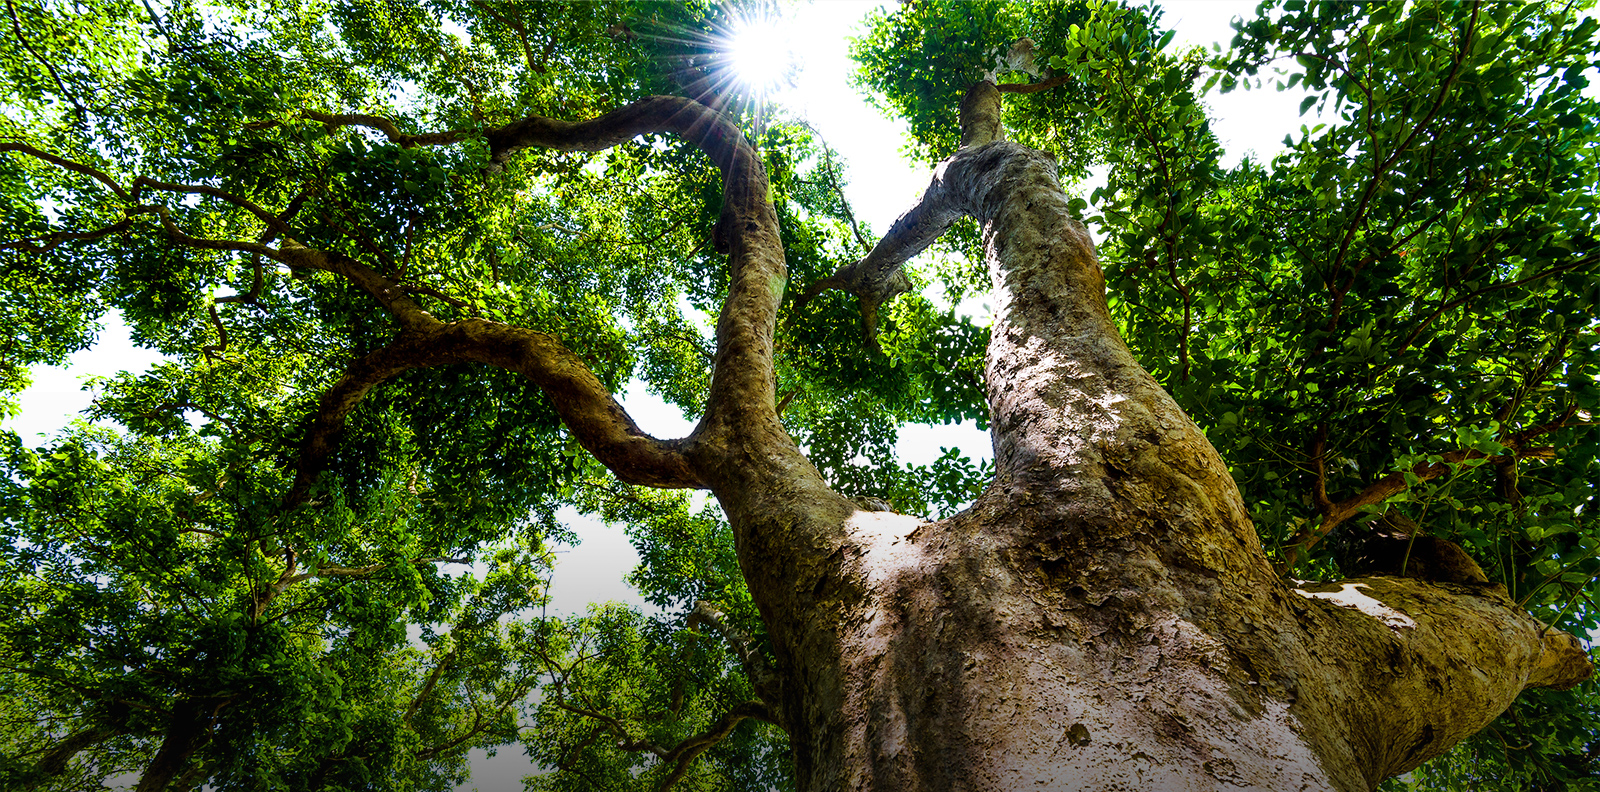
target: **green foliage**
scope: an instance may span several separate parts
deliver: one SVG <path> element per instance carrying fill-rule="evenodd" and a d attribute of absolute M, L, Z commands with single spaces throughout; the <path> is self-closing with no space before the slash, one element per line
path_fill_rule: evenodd
<path fill-rule="evenodd" d="M 692 414 L 704 407 L 726 268 L 710 242 L 721 199 L 716 169 L 680 140 L 640 138 L 600 154 L 527 151 L 494 168 L 476 131 L 530 115 L 589 118 L 651 93 L 703 94 L 725 8 L 704 2 L 484 3 L 442 0 L 174 4 L 16 0 L 6 6 L 0 72 L 0 394 L 23 388 L 29 364 L 57 362 L 92 343 L 100 315 L 113 308 L 170 363 L 106 381 L 91 418 L 40 449 L 0 435 L 0 600 L 19 616 L 0 626 L 0 778 L 6 788 L 81 789 L 117 773 L 146 771 L 184 722 L 205 732 L 177 779 L 220 789 L 440 789 L 465 777 L 467 751 L 524 745 L 547 769 L 535 789 L 655 788 L 674 768 L 651 751 L 702 733 L 756 693 L 722 637 L 684 627 L 687 612 L 704 599 L 761 650 L 765 632 L 740 575 L 727 522 L 684 496 L 619 486 L 576 446 L 542 393 L 518 376 L 467 365 L 415 370 L 382 384 L 351 415 L 306 503 L 285 503 L 319 399 L 360 357 L 394 340 L 395 326 L 367 295 L 330 273 L 285 270 L 233 244 L 180 244 L 150 206 L 193 239 L 278 245 L 284 240 L 249 204 L 279 219 L 299 242 L 355 259 L 393 279 L 435 317 L 510 322 L 556 336 L 615 391 L 637 382 Z M 1339 501 L 1394 473 L 1407 486 L 1366 511 L 1394 511 L 1464 546 L 1538 616 L 1580 634 L 1596 629 L 1600 539 L 1590 524 L 1600 440 L 1588 425 L 1600 401 L 1593 102 L 1585 97 L 1597 25 L 1556 4 L 1288 3 L 1243 26 L 1228 52 L 1171 51 L 1157 11 L 1094 3 L 907 3 L 876 16 L 853 50 L 881 107 L 909 120 L 915 155 L 931 163 L 955 149 L 958 96 L 985 73 L 1009 84 L 1067 78 L 1054 89 L 1005 98 L 1009 136 L 1057 155 L 1068 181 L 1107 165 L 1106 183 L 1076 206 L 1100 233 L 1112 312 L 1137 355 L 1203 426 L 1230 466 L 1274 555 L 1318 521 L 1320 490 Z M 864 342 L 855 301 L 831 292 L 783 313 L 775 348 L 783 423 L 837 490 L 929 516 L 952 513 L 985 486 L 990 471 L 953 452 L 921 467 L 894 458 L 904 423 L 985 422 L 980 369 L 988 330 L 916 293 L 883 307 L 875 345 Z M 1581 788 L 1592 781 L 1593 688 L 1523 698 L 1505 718 L 1411 780 L 1437 788 Z M 795 294 L 871 244 L 842 198 L 840 162 L 809 130 L 761 120 L 740 96 L 725 97 L 766 160 Z M 556 514 L 565 505 L 626 525 L 643 561 L 630 577 L 656 611 L 601 606 L 570 620 L 542 613 L 553 543 L 572 539 Z M 1262 89 L 1271 80 L 1332 120 L 1291 137 L 1282 157 L 1225 167 L 1203 107 L 1206 90 Z M 751 718 L 687 767 L 680 789 L 789 788 L 783 735 Z M 955 302 L 984 288 L 975 227 L 963 225 L 920 279 Z M 327 124 L 306 114 L 382 115 L 407 134 L 463 130 L 458 146 L 403 147 L 371 126 Z M 1340 574 L 1340 546 L 1366 529 L 1367 513 L 1300 558 L 1298 574 Z M 1001 61 L 1022 36 L 1037 52 L 1031 75 Z M 26 153 L 18 145 L 83 164 L 121 187 Z M 46 760 L 76 738 L 84 745 L 53 775 Z"/>
<path fill-rule="evenodd" d="M 0 48 L 0 222 L 0 395 L 24 388 L 29 364 L 57 362 L 92 343 L 101 314 L 116 308 L 138 341 L 170 356 L 150 372 L 104 380 L 91 419 L 40 450 L 5 435 L 0 596 L 20 616 L 0 631 L 0 787 L 77 790 L 119 773 L 143 774 L 177 751 L 175 785 L 260 789 L 439 789 L 465 777 L 467 751 L 525 745 L 554 771 L 534 784 L 551 788 L 646 787 L 673 770 L 642 746 L 692 737 L 755 694 L 720 637 L 683 630 L 685 613 L 703 598 L 761 646 L 765 635 L 738 569 L 728 526 L 715 510 L 691 515 L 683 499 L 622 490 L 573 441 L 543 393 L 518 375 L 467 364 L 414 370 L 382 383 L 352 412 L 304 502 L 286 501 L 322 396 L 363 356 L 394 340 L 394 323 L 366 294 L 332 273 L 288 269 L 243 248 L 294 241 L 358 261 L 397 282 L 434 317 L 515 323 L 559 338 L 612 390 L 643 386 L 693 414 L 705 406 L 712 346 L 708 322 L 726 295 L 725 261 L 709 244 L 720 207 L 721 178 L 703 155 L 678 139 L 638 139 L 598 154 L 528 151 L 488 168 L 486 143 L 469 132 L 527 117 L 589 118 L 651 93 L 703 94 L 728 9 L 704 2 L 486 4 L 445 0 L 166 4 L 22 0 L 6 5 L 7 46 Z M 792 432 L 819 439 L 846 420 L 874 427 L 862 445 L 813 444 L 841 490 L 887 497 L 916 512 L 950 511 L 980 488 L 986 473 L 955 453 L 923 468 L 891 459 L 899 424 L 981 418 L 981 329 L 910 299 L 889 310 L 882 348 L 867 349 L 839 300 L 794 317 L 777 350 Z M 805 128 L 766 124 L 741 96 L 724 96 L 765 156 L 795 284 L 816 281 L 867 246 L 843 198 L 840 162 Z M 575 539 L 555 514 L 567 504 L 628 525 L 645 561 L 632 579 L 661 610 L 648 618 L 610 606 L 565 622 L 542 614 L 552 543 Z M 749 720 L 691 765 L 679 788 L 787 788 L 786 747 L 777 730 Z M 405 147 L 373 127 L 316 120 L 349 112 L 389 118 L 402 133 L 466 130 L 460 145 Z M 562 699 L 592 704 L 594 717 L 554 707 Z"/>
<path fill-rule="evenodd" d="M 270 371 L 237 371 L 223 365 L 183 383 L 161 382 L 175 368 L 112 384 L 97 409 L 143 430 L 129 435 L 81 424 L 54 445 L 29 451 L 7 433 L 0 518 L 6 550 L 0 597 L 15 616 L 0 627 L 6 697 L 26 708 L 7 720 L 0 776 L 7 788 L 77 789 L 115 771 L 138 770 L 180 724 L 178 702 L 197 703 L 202 728 L 214 733 L 192 765 L 215 788 L 435 788 L 463 775 L 467 749 L 515 739 L 514 707 L 531 689 L 538 667 L 525 667 L 530 645 L 545 641 L 542 625 L 499 621 L 541 603 L 550 555 L 528 529 L 502 522 L 496 534 L 515 537 L 483 551 L 483 575 L 445 574 L 441 552 L 459 548 L 458 525 L 430 520 L 427 484 L 390 477 L 363 488 L 330 488 L 324 500 L 290 512 L 280 508 L 285 472 L 252 448 L 269 440 L 255 431 L 281 424 L 282 406 L 261 400 Z M 103 732 L 71 773 L 47 778 L 34 766 L 67 732 Z M 209 421 L 196 430 L 171 408 L 209 415 L 229 402 L 238 424 Z M 172 395 L 151 390 L 176 385 L 192 402 L 150 404 Z M 393 442 L 381 454 L 410 457 L 404 442 Z M 303 549 L 288 570 L 273 555 Z M 421 625 L 420 640 L 408 640 L 406 623 Z"/>

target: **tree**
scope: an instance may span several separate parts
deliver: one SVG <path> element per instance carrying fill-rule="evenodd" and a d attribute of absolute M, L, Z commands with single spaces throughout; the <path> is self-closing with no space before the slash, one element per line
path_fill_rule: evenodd
<path fill-rule="evenodd" d="M 738 9 L 689 4 L 32 4 L 10 1 L 4 196 L 8 383 L 90 341 L 97 312 L 112 306 L 176 363 L 109 381 L 94 411 L 120 429 L 84 425 L 38 450 L 10 437 L 0 500 L 8 541 L 1 595 L 25 620 L 0 626 L 8 784 L 55 789 L 132 768 L 141 788 L 438 788 L 462 777 L 466 750 L 521 741 L 547 769 L 534 788 L 1018 789 L 1369 789 L 1469 741 L 1413 781 L 1557 785 L 1593 775 L 1591 693 L 1573 689 L 1592 672 L 1575 632 L 1594 628 L 1595 535 L 1586 526 L 1599 447 L 1588 429 L 1597 398 L 1594 105 L 1582 96 L 1597 26 L 1560 5 L 1301 4 L 1244 24 L 1229 53 L 1168 53 L 1157 13 L 1101 4 L 910 4 L 877 17 L 857 47 L 863 79 L 911 128 L 935 175 L 924 197 L 872 245 L 840 196 L 837 160 L 806 128 L 770 122 L 719 72 L 716 34 Z M 563 503 L 630 524 L 645 561 L 634 577 L 662 617 L 609 607 L 567 621 L 536 614 Z M 1339 115 L 1277 160 L 1223 169 L 1198 96 L 1206 88 L 1260 87 L 1259 69 L 1293 61 L 1284 79 Z M 887 453 L 900 423 L 983 420 L 995 439 L 992 472 L 952 453 L 927 468 L 900 467 Z M 688 438 L 648 437 L 612 397 L 633 376 L 700 419 Z M 956 296 L 988 284 L 995 313 L 986 329 L 916 293 L 932 277 Z M 1111 176 L 1094 196 L 1099 253 L 1062 183 L 1103 160 Z M 1514 703 L 1541 720 L 1495 725 L 1538 751 L 1488 751 L 1469 739 Z M 721 510 L 693 513 L 683 490 L 710 490 Z M 904 265 L 934 244 L 945 252 L 922 272 Z M 686 308 L 719 312 L 708 339 Z"/>

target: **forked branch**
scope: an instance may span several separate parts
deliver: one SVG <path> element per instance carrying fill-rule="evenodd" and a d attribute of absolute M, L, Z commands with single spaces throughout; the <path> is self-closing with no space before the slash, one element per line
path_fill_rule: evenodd
<path fill-rule="evenodd" d="M 875 329 L 880 306 L 894 297 L 911 289 L 912 285 L 902 268 L 903 264 L 926 249 L 966 213 L 965 208 L 956 205 L 945 184 L 946 163 L 935 170 L 932 180 L 917 204 L 898 218 L 888 231 L 864 258 L 840 268 L 831 275 L 812 284 L 796 299 L 793 309 L 796 313 L 819 294 L 829 289 L 840 289 L 856 295 L 860 300 L 863 323 L 869 343 Z M 963 99 L 961 111 L 962 150 L 971 149 L 1002 139 L 1000 123 L 1000 92 L 993 82 L 982 81 L 972 87 Z"/>

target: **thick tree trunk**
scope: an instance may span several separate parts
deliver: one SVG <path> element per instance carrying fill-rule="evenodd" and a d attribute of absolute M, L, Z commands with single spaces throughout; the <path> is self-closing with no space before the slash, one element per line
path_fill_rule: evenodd
<path fill-rule="evenodd" d="M 856 270 L 857 278 L 886 277 L 961 213 L 980 221 L 998 306 L 987 363 L 997 478 L 970 510 L 941 522 L 857 509 L 821 490 L 780 438 L 718 442 L 718 449 L 746 448 L 738 470 L 708 476 L 735 525 L 743 566 L 774 640 L 784 687 L 780 714 L 792 736 L 802 790 L 1365 790 L 1432 757 L 1493 719 L 1527 685 L 1572 685 L 1589 674 L 1588 661 L 1569 635 L 1547 631 L 1494 586 L 1382 578 L 1294 588 L 1268 565 L 1235 485 L 1205 436 L 1129 353 L 1109 317 L 1092 242 L 1070 212 L 1049 156 L 995 139 L 998 126 L 984 131 L 986 87 L 975 92 L 963 151 L 941 166 L 922 202 Z"/>
<path fill-rule="evenodd" d="M 717 163 L 726 181 L 717 245 L 729 254 L 729 293 L 716 327 L 718 346 L 707 411 L 691 437 L 666 443 L 644 435 L 568 351 L 522 333 L 519 351 L 505 348 L 506 333 L 479 326 L 440 327 L 378 275 L 320 253 L 267 251 L 298 266 L 339 271 L 364 286 L 414 332 L 455 333 L 468 357 L 525 372 L 555 397 L 576 437 L 627 479 L 660 486 L 710 487 L 731 519 L 743 573 L 768 629 L 778 666 L 776 682 L 758 682 L 763 703 L 743 712 L 777 720 L 790 733 L 801 790 L 851 790 L 1365 790 L 1440 753 L 1499 714 L 1524 687 L 1574 685 L 1592 670 L 1575 639 L 1546 629 L 1477 575 L 1438 583 L 1387 577 L 1292 587 L 1269 567 L 1235 485 L 1205 436 L 1133 358 L 1110 320 L 1092 243 L 1071 214 L 1048 156 L 999 140 L 999 92 L 983 82 L 963 102 L 962 151 L 939 167 L 927 192 L 866 258 L 836 272 L 827 283 L 863 295 L 869 309 L 904 284 L 898 268 L 964 214 L 980 221 L 998 306 L 987 362 L 997 479 L 968 511 L 939 523 L 859 508 L 830 489 L 781 427 L 774 408 L 773 332 L 788 273 L 760 159 L 736 129 L 707 107 L 657 96 L 577 125 L 535 117 L 489 133 L 496 160 L 525 145 L 595 151 L 644 132 L 671 130 L 695 142 Z M 336 432 L 342 413 L 391 364 L 427 363 L 384 359 L 346 378 L 325 403 L 317 432 Z M 159 789 L 205 741 L 204 731 L 173 729 L 139 789 Z"/>

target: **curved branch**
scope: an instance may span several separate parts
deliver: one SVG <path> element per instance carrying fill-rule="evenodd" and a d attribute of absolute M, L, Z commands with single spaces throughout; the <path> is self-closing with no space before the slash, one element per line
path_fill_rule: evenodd
<path fill-rule="evenodd" d="M 689 99 L 669 96 L 651 96 L 591 120 L 572 123 L 535 115 L 483 133 L 491 149 L 491 166 L 502 166 L 515 152 L 531 147 L 573 151 L 600 151 L 644 134 L 677 133 L 702 150 L 720 168 L 724 184 L 722 213 L 716 229 L 717 249 L 729 254 L 730 286 L 717 331 L 718 346 L 707 413 L 696 433 L 760 434 L 775 423 L 772 359 L 774 321 L 788 275 L 775 213 L 768 199 L 768 183 L 760 159 L 741 131 L 714 109 Z"/>
<path fill-rule="evenodd" d="M 544 390 L 575 438 L 623 481 L 632 484 L 673 488 L 699 488 L 705 485 L 681 454 L 681 441 L 661 441 L 643 432 L 584 363 L 558 340 L 544 333 L 478 319 L 439 325 L 432 331 L 403 333 L 389 345 L 353 362 L 339 381 L 323 395 L 311 429 L 304 444 L 294 484 L 285 499 L 286 509 L 302 504 L 307 497 L 349 415 L 373 387 L 410 369 L 465 362 L 482 362 L 522 374 Z"/>
<path fill-rule="evenodd" d="M 659 788 L 662 792 L 666 792 L 685 775 L 695 759 L 724 739 L 745 719 L 753 718 L 769 722 L 775 722 L 765 706 L 757 702 L 747 702 L 735 706 L 704 732 L 686 739 L 665 753 L 662 761 L 674 763 L 674 767 L 664 780 Z"/>
<path fill-rule="evenodd" d="M 741 422 L 727 419 L 754 409 L 775 421 L 772 387 L 772 326 L 787 275 L 775 214 L 767 200 L 768 184 L 759 158 L 740 130 L 712 108 L 682 97 L 652 96 L 593 119 L 576 123 L 534 115 L 504 126 L 475 132 L 459 130 L 417 135 L 404 134 L 392 120 L 372 115 L 304 112 L 305 117 L 336 125 L 366 126 L 378 130 L 402 146 L 450 144 L 481 134 L 489 144 L 491 167 L 500 168 L 516 152 L 531 147 L 573 151 L 601 151 L 643 134 L 670 133 L 680 134 L 707 154 L 723 173 L 724 195 L 722 217 L 717 226 L 718 249 L 731 254 L 729 295 L 718 330 L 718 352 L 707 416 L 736 426 Z M 390 308 L 396 284 L 327 253 L 310 254 L 285 244 L 285 255 L 302 257 L 290 263 L 346 274 Z M 401 319 L 408 329 L 428 329 L 429 323 Z"/>

